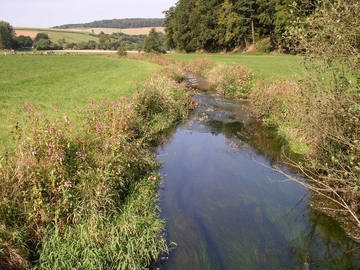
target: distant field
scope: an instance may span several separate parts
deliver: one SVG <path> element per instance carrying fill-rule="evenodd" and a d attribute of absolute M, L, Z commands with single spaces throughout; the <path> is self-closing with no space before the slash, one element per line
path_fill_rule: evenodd
<path fill-rule="evenodd" d="M 67 115 L 72 116 L 75 112 L 74 107 L 82 108 L 88 104 L 94 99 L 98 102 L 105 98 L 115 100 L 120 96 L 133 94 L 136 89 L 136 84 L 145 80 L 158 66 L 148 62 L 114 58 L 98 55 L 54 55 L 50 56 L 42 55 L 10 55 L 4 56 L 0 53 L 0 149 L 3 143 L 8 141 L 7 137 L 15 120 L 11 118 L 12 114 L 23 120 L 22 105 L 26 102 L 38 106 L 41 111 L 51 116 L 59 115 L 61 117 Z"/>
<path fill-rule="evenodd" d="M 280 77 L 288 77 L 296 75 L 301 75 L 302 73 L 300 66 L 300 63 L 303 58 L 301 56 L 283 55 L 282 54 L 276 55 L 267 55 L 245 54 L 185 54 L 172 53 L 164 55 L 166 57 L 178 60 L 190 60 L 198 58 L 208 58 L 213 60 L 218 63 L 225 64 L 237 64 L 246 66 L 252 69 L 256 80 L 257 79 L 263 77 L 266 79 L 272 80 L 276 79 Z"/>
<path fill-rule="evenodd" d="M 86 42 L 90 40 L 96 40 L 97 42 L 98 38 L 90 35 L 91 32 L 81 31 L 74 31 L 66 29 L 56 30 L 58 29 L 40 28 L 23 28 L 15 27 L 14 29 L 16 33 L 17 36 L 22 35 L 29 36 L 33 38 L 38 34 L 36 33 L 44 33 L 48 34 L 50 39 L 54 42 L 56 43 L 59 39 L 64 39 L 68 42 L 72 42 L 76 43 L 84 41 Z"/>
<path fill-rule="evenodd" d="M 52 41 L 55 42 L 60 39 L 64 38 L 67 41 L 76 43 L 84 41 L 86 42 L 90 40 L 98 40 L 98 38 L 91 35 L 91 33 L 98 34 L 102 31 L 106 34 L 110 34 L 118 32 L 122 32 L 129 35 L 133 35 L 148 34 L 152 28 L 151 27 L 137 28 L 122 29 L 116 28 L 75 28 L 63 29 L 41 28 L 33 28 L 19 27 L 15 27 L 14 29 L 18 37 L 20 35 L 29 36 L 33 38 L 39 33 L 47 33 Z M 164 32 L 164 27 L 156 27 L 156 31 Z"/>
<path fill-rule="evenodd" d="M 77 31 L 92 33 L 93 29 L 96 35 L 102 31 L 106 34 L 110 34 L 120 32 L 120 31 L 125 34 L 132 35 L 148 34 L 153 27 L 145 27 L 141 28 L 126 28 L 122 29 L 118 28 L 69 28 L 65 30 L 67 30 L 76 32 Z M 162 27 L 155 27 L 156 31 L 160 32 L 164 32 L 164 28 Z"/>

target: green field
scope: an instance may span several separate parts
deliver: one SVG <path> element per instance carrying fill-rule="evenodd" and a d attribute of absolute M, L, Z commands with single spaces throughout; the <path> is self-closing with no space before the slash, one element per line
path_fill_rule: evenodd
<path fill-rule="evenodd" d="M 22 105 L 26 102 L 40 107 L 41 111 L 47 114 L 59 116 L 70 115 L 74 114 L 74 106 L 82 107 L 88 104 L 92 99 L 99 101 L 105 98 L 113 100 L 120 96 L 132 94 L 136 88 L 136 84 L 145 80 L 159 66 L 151 63 L 126 59 L 111 58 L 103 55 L 10 55 L 5 56 L 0 55 L 0 115 L 1 123 L 0 142 L 7 142 L 8 132 L 16 121 L 10 115 L 23 115 Z M 257 55 L 235 54 L 168 54 L 164 57 L 185 61 L 197 58 L 210 58 L 217 63 L 228 64 L 238 64 L 247 66 L 253 69 L 255 79 L 262 77 L 269 79 L 274 79 L 285 76 L 290 76 L 301 73 L 299 65 L 302 57 L 283 55 Z M 55 108 L 57 112 L 53 113 Z"/>
<path fill-rule="evenodd" d="M 87 42 L 90 40 L 98 41 L 99 38 L 98 38 L 89 34 L 92 34 L 88 31 L 72 31 L 64 29 L 59 29 L 37 28 L 29 28 L 15 27 L 14 29 L 17 34 L 18 35 L 22 35 L 29 36 L 33 38 L 35 37 L 37 33 L 44 33 L 48 34 L 49 37 L 52 42 L 56 43 L 60 39 L 65 39 L 68 43 L 72 43 Z"/>
<path fill-rule="evenodd" d="M 208 58 L 213 60 L 218 63 L 225 64 L 234 64 L 243 65 L 253 69 L 254 78 L 257 79 L 264 77 L 266 79 L 274 80 L 280 77 L 290 77 L 294 75 L 298 75 L 302 74 L 300 67 L 301 56 L 283 55 L 267 55 L 245 54 L 180 54 L 174 53 L 172 54 L 167 54 L 166 57 L 169 58 L 186 61 L 198 58 Z"/>
<path fill-rule="evenodd" d="M 6 56 L 0 55 L 0 124 L 1 132 L 0 141 L 7 141 L 3 131 L 9 131 L 9 127 L 15 123 L 10 114 L 18 115 L 23 113 L 22 105 L 26 102 L 40 107 L 41 111 L 51 115 L 56 114 L 61 116 L 74 114 L 74 106 L 84 107 L 92 100 L 100 101 L 105 98 L 113 100 L 120 96 L 132 94 L 136 89 L 136 83 L 141 83 L 159 66 L 146 62 L 124 59 L 112 58 L 102 55 L 24 55 L 10 55 Z M 55 107 L 59 113 L 52 112 Z"/>

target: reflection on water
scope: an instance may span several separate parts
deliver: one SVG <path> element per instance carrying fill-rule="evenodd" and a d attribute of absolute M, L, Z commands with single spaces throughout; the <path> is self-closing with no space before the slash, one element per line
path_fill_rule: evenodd
<path fill-rule="evenodd" d="M 236 101 L 200 92 L 196 97 L 200 102 L 200 106 L 188 121 L 177 128 L 169 142 L 158 149 L 158 161 L 165 161 L 161 171 L 164 177 L 164 189 L 161 193 L 161 201 L 162 217 L 166 220 L 168 239 L 177 243 L 177 248 L 171 253 L 164 269 L 357 269 L 360 264 L 359 245 L 347 238 L 342 230 L 335 222 L 308 206 L 309 195 L 307 190 L 298 184 L 284 180 L 283 176 L 261 165 L 269 165 L 278 154 L 280 142 L 268 131 L 249 123 L 244 108 L 246 101 Z"/>

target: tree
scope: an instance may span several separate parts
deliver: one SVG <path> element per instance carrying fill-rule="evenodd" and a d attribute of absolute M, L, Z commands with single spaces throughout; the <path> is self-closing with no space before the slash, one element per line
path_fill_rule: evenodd
<path fill-rule="evenodd" d="M 122 42 L 118 47 L 117 51 L 117 55 L 120 57 L 124 57 L 128 54 L 127 53 L 126 43 Z"/>
<path fill-rule="evenodd" d="M 148 36 L 145 41 L 144 47 L 144 51 L 148 53 L 153 52 L 161 52 L 161 44 L 158 33 L 157 32 L 155 28 L 152 28 L 150 31 Z"/>
<path fill-rule="evenodd" d="M 293 20 L 309 16 L 317 5 L 318 0 L 205 0 L 179 0 L 176 5 L 165 12 L 165 18 L 164 22 L 165 32 L 165 45 L 180 51 L 191 52 L 204 50 L 208 52 L 214 52 L 222 50 L 231 50 L 237 47 L 248 47 L 251 43 L 254 44 L 257 40 L 267 38 L 268 47 L 272 48 L 274 44 L 283 45 L 284 47 L 285 42 L 283 37 Z"/>
<path fill-rule="evenodd" d="M 42 39 L 48 40 L 50 39 L 48 35 L 49 34 L 43 33 L 37 33 L 37 35 L 35 37 L 34 42 L 37 42 L 41 40 Z"/>
<path fill-rule="evenodd" d="M 33 44 L 33 41 L 30 36 L 27 36 L 21 35 L 16 38 L 16 39 L 20 48 L 31 48 Z"/>
<path fill-rule="evenodd" d="M 306 157 L 306 161 L 297 166 L 307 177 L 310 189 L 332 201 L 349 214 L 359 229 L 360 223 L 360 147 L 359 139 L 360 131 L 360 98 L 359 94 L 360 84 L 360 48 L 359 44 L 360 36 L 360 5 L 358 0 L 322 0 L 314 11 L 314 3 L 307 1 L 308 5 L 294 7 L 301 12 L 310 14 L 306 17 L 299 17 L 296 21 L 295 26 L 289 29 L 291 43 L 297 45 L 296 49 L 301 50 L 305 55 L 303 64 L 309 75 L 302 80 L 302 92 L 306 107 L 306 126 L 313 142 L 311 153 Z M 329 203 L 330 206 L 318 208 L 328 214 L 340 210 Z M 344 227 L 350 229 L 351 221 Z M 345 217 L 345 213 L 340 216 Z"/>
<path fill-rule="evenodd" d="M 165 15 L 164 25 L 163 25 L 165 29 L 165 41 L 164 43 L 167 48 L 172 49 L 176 48 L 175 35 L 175 26 L 174 24 L 175 20 L 174 15 L 175 17 L 175 7 L 170 7 L 170 9 L 166 11 L 163 12 Z"/>
<path fill-rule="evenodd" d="M 8 49 L 12 47 L 13 42 L 15 35 L 14 29 L 13 28 L 9 23 L 4 21 L 0 21 L 0 49 Z"/>
<path fill-rule="evenodd" d="M 221 6 L 220 13 L 218 21 L 219 33 L 219 42 L 226 50 L 230 50 L 241 45 L 246 39 L 246 28 L 243 24 L 243 19 L 235 10 L 233 4 L 229 0 L 225 0 L 225 1 Z"/>

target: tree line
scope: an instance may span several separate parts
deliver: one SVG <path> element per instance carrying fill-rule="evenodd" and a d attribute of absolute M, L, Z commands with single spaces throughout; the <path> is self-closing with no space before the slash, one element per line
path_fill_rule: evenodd
<path fill-rule="evenodd" d="M 299 18 L 303 18 L 311 14 L 316 9 L 318 0 L 208 0 L 179 0 L 175 6 L 164 12 L 165 16 L 164 26 L 165 28 L 165 41 L 167 46 L 180 51 L 190 52 L 199 51 L 216 52 L 225 50 L 229 51 L 246 48 L 257 43 L 260 51 L 266 52 L 278 48 L 288 51 L 291 47 L 283 37 L 291 23 Z"/>
<path fill-rule="evenodd" d="M 130 50 L 135 50 L 139 51 L 143 50 L 146 52 L 164 52 L 165 48 L 163 47 L 164 39 L 164 34 L 161 32 L 157 32 L 155 28 L 152 28 L 148 35 L 129 35 L 121 32 L 117 32 L 110 34 L 105 34 L 102 30 L 98 35 L 92 34 L 98 38 L 98 40 L 81 41 L 77 43 L 69 42 L 63 38 L 56 41 L 50 39 L 49 35 L 46 33 L 38 33 L 33 40 L 30 36 L 19 35 L 17 37 L 13 28 L 8 22 L 0 21 L 0 49 L 6 49 L 25 50 L 29 49 L 42 50 L 56 50 L 67 49 L 90 50 L 96 49 L 111 50 L 117 50 L 120 48 L 125 51 Z"/>
<path fill-rule="evenodd" d="M 162 27 L 164 22 L 164 19 L 158 18 L 127 18 L 125 19 L 100 20 L 88 23 L 76 24 L 68 24 L 52 27 L 55 28 L 65 29 L 70 28 L 84 28 L 82 27 L 89 28 L 118 28 L 122 29 L 127 28 L 131 28 L 154 27 Z"/>

